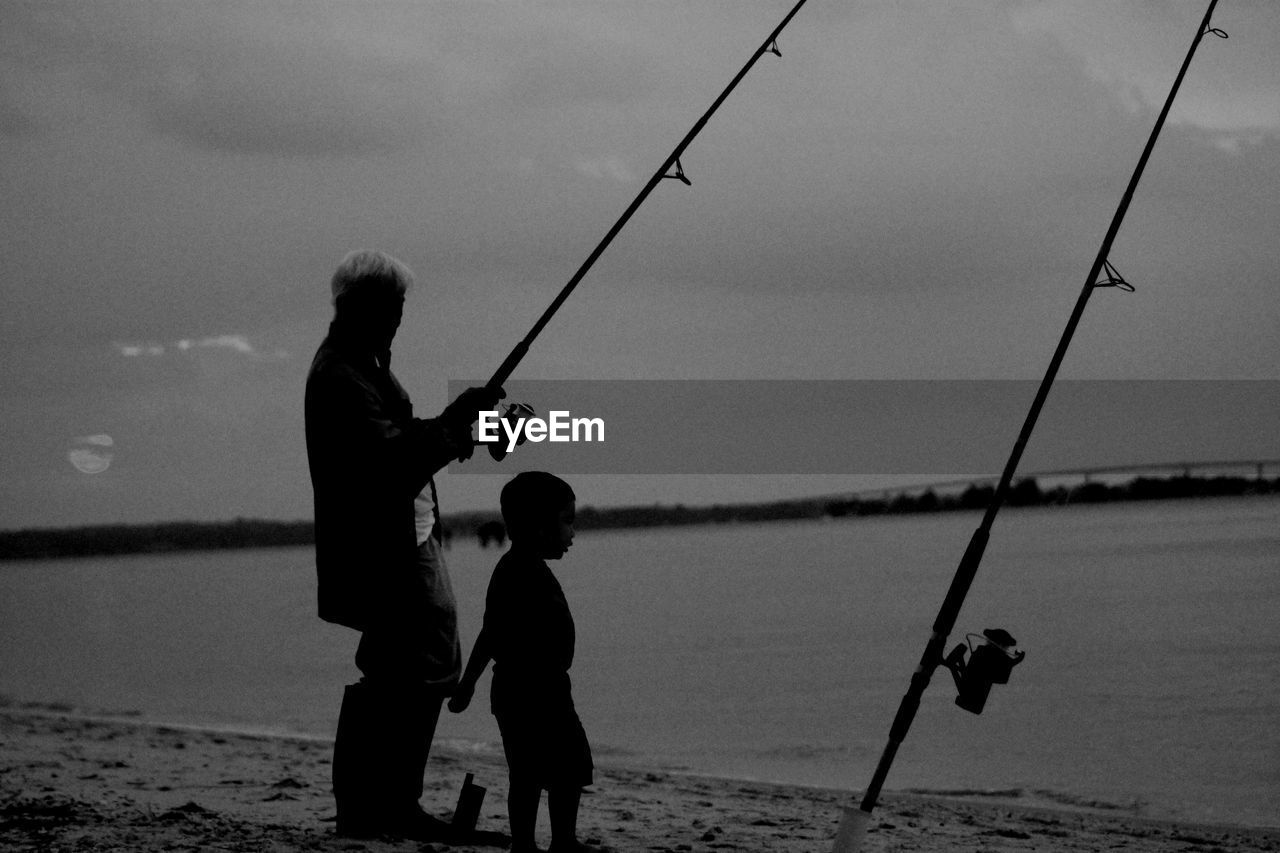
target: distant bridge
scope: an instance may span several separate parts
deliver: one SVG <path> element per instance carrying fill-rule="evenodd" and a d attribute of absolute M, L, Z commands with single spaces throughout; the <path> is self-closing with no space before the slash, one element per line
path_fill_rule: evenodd
<path fill-rule="evenodd" d="M 1021 480 L 1052 481 L 1079 481 L 1085 483 L 1101 480 L 1129 480 L 1145 474 L 1162 474 L 1173 477 L 1245 475 L 1250 474 L 1257 480 L 1265 480 L 1268 470 L 1280 477 L 1280 459 L 1256 460 L 1213 460 L 1189 462 L 1185 461 L 1057 469 L 1015 474 L 1014 483 Z M 918 495 L 931 491 L 944 494 L 963 490 L 972 486 L 993 485 L 1000 479 L 999 474 L 917 484 L 908 484 L 855 491 L 832 496 L 832 498 L 885 499 L 901 495 Z"/>

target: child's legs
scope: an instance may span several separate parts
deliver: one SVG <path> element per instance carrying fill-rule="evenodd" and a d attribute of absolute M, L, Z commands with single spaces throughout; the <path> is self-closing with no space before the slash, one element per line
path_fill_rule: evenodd
<path fill-rule="evenodd" d="M 541 786 L 512 778 L 510 782 L 507 801 L 513 851 L 525 850 L 530 851 L 536 850 L 535 835 L 536 822 L 541 795 Z"/>
<path fill-rule="evenodd" d="M 537 743 L 537 733 L 531 729 L 523 714 L 506 709 L 498 710 L 499 700 L 506 695 L 504 681 L 495 674 L 492 688 L 497 721 L 509 770 L 508 812 L 512 839 L 512 851 L 535 851 L 535 829 L 542 788 L 531 771 L 536 765 L 533 751 Z"/>
<path fill-rule="evenodd" d="M 576 786 L 555 786 L 548 790 L 549 811 L 552 830 L 552 846 L 569 848 L 576 842 L 576 824 L 582 790 Z"/>

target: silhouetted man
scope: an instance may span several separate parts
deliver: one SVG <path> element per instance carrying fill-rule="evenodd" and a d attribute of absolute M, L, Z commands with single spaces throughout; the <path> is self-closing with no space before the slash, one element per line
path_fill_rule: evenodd
<path fill-rule="evenodd" d="M 339 834 L 362 837 L 387 834 L 427 841 L 449 838 L 448 825 L 426 814 L 419 804 L 426 761 L 442 701 L 455 688 L 462 668 L 454 598 L 442 551 L 440 517 L 432 475 L 455 459 L 471 456 L 471 427 L 480 409 L 493 409 L 501 393 L 468 388 L 435 419 L 415 419 L 409 397 L 389 370 L 390 349 L 414 277 L 402 263 L 379 252 L 362 251 L 349 254 L 334 273 L 331 284 L 336 316 L 315 357 L 305 388 L 306 439 L 315 506 L 319 616 L 362 632 L 355 658 L 363 677 L 345 690 L 335 745 L 333 775 Z"/>

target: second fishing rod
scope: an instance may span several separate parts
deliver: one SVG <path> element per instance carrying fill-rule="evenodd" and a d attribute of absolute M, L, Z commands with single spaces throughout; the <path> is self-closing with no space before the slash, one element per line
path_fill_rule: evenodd
<path fill-rule="evenodd" d="M 858 807 L 845 808 L 831 853 L 857 853 L 891 766 L 919 708 L 921 700 L 935 670 L 941 665 L 953 670 L 959 683 L 963 659 L 956 660 L 956 651 L 944 658 L 943 651 L 982 560 L 996 516 L 1008 495 L 1016 471 L 1093 291 L 1100 287 L 1115 287 L 1129 291 L 1133 289 L 1119 274 L 1109 260 L 1111 249 L 1195 52 L 1206 34 L 1227 38 L 1226 33 L 1209 24 L 1218 0 L 1211 0 L 1118 205 L 1021 428 L 989 503 L 963 554 L 935 621 L 923 654 L 893 720 L 887 742 Z M 1023 657 L 1008 654 L 1013 643 L 1006 631 L 985 631 L 994 656 L 1009 655 L 1002 661 L 1004 670 L 995 677 L 1007 679 L 1009 668 Z M 963 685 L 957 703 L 965 708 Z M 976 649 L 970 667 L 978 660 Z"/>

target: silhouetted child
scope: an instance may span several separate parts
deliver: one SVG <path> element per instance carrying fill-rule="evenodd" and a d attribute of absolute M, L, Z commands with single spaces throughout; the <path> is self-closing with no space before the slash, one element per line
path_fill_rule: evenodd
<path fill-rule="evenodd" d="M 588 741 L 573 704 L 569 673 L 575 646 L 574 624 L 561 586 L 545 562 L 561 558 L 573 542 L 575 495 L 568 483 L 546 472 L 523 472 L 508 482 L 501 492 L 501 509 L 511 546 L 496 565 L 488 587 L 483 625 L 449 708 L 457 713 L 469 706 L 476 683 L 491 659 L 494 663 L 490 706 L 499 726 L 509 770 L 510 787 L 508 804 L 513 853 L 536 852 L 535 827 L 542 789 L 547 790 L 552 833 L 551 853 L 584 853 L 593 849 L 576 840 L 576 822 L 582 788 L 593 782 L 593 763 Z"/>

